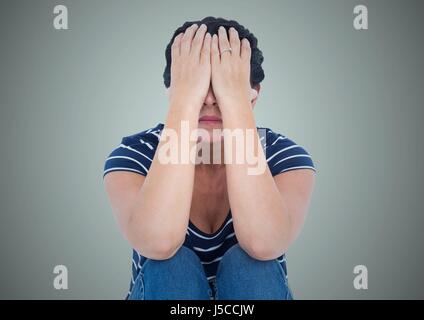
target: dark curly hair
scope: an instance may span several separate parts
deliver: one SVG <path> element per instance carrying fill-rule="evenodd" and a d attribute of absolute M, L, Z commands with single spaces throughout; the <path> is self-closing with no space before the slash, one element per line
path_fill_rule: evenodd
<path fill-rule="evenodd" d="M 194 21 L 186 22 L 174 32 L 173 36 L 166 48 L 165 54 L 166 60 L 166 66 L 163 75 L 164 83 L 166 88 L 169 88 L 171 81 L 171 47 L 175 37 L 180 33 L 185 31 L 190 26 L 195 23 L 199 25 L 204 24 L 207 26 L 207 30 L 211 35 L 218 34 L 218 29 L 221 25 L 226 29 L 228 37 L 228 31 L 230 27 L 234 27 L 237 31 L 240 39 L 247 38 L 250 44 L 251 50 L 251 66 L 250 83 L 252 88 L 261 82 L 265 76 L 264 71 L 261 65 L 264 59 L 262 52 L 257 46 L 258 40 L 248 29 L 234 20 L 227 20 L 223 18 L 217 18 L 209 16 L 199 21 Z"/>

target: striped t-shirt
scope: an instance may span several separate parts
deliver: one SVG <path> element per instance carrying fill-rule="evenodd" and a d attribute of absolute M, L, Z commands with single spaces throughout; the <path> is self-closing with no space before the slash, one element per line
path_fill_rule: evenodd
<path fill-rule="evenodd" d="M 123 137 L 121 143 L 110 153 L 105 162 L 103 176 L 112 171 L 129 171 L 146 176 L 156 151 L 161 133 L 164 127 L 164 123 L 158 123 L 156 126 L 132 135 Z M 226 251 L 238 242 L 233 228 L 232 217 L 230 209 L 225 220 L 218 230 L 212 234 L 205 233 L 198 229 L 190 220 L 186 234 L 184 245 L 192 249 L 198 256 L 204 268 L 209 283 L 212 289 L 219 262 Z M 298 169 L 310 169 L 315 171 L 315 167 L 311 157 L 305 149 L 287 137 L 264 127 L 257 127 L 259 136 L 266 156 L 268 166 L 273 176 L 286 171 Z M 129 292 L 127 298 L 130 294 L 137 276 L 146 258 L 133 249 L 132 260 L 132 273 Z M 276 259 L 281 265 L 287 278 L 287 270 L 285 253 Z"/>

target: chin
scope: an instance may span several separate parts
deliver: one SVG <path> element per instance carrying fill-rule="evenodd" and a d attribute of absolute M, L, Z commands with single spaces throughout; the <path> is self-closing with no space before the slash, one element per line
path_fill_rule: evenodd
<path fill-rule="evenodd" d="M 201 140 L 204 142 L 209 143 L 213 143 L 217 142 L 222 141 L 224 137 L 221 135 L 223 127 L 222 128 L 222 123 L 210 124 L 211 123 L 203 124 L 200 120 L 198 127 L 198 128 L 206 131 L 207 132 L 206 137 L 202 135 Z M 213 135 L 214 130 L 216 131 L 217 135 L 218 136 Z"/>

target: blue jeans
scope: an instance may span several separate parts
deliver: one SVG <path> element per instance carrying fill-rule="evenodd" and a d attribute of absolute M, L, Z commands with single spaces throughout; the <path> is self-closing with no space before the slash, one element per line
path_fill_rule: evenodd
<path fill-rule="evenodd" d="M 211 289 L 208 282 L 202 265 L 199 258 L 194 251 L 185 246 L 181 246 L 174 256 L 166 260 L 158 260 L 146 259 L 142 266 L 133 286 L 131 293 L 127 299 L 132 300 L 208 300 L 212 299 L 219 300 L 280 300 L 293 299 L 292 293 L 290 289 L 283 269 L 277 260 L 262 261 L 251 258 L 238 244 L 234 244 L 223 256 L 218 266 L 216 278 Z"/>

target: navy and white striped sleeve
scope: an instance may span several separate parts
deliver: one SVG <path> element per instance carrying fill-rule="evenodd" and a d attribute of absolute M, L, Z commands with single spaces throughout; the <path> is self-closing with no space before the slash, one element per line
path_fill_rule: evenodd
<path fill-rule="evenodd" d="M 273 176 L 283 172 L 298 169 L 309 169 L 316 171 L 313 161 L 309 153 L 302 147 L 286 136 L 269 130 L 266 141 L 265 151 L 268 165 Z"/>
<path fill-rule="evenodd" d="M 111 152 L 107 158 L 104 165 L 103 178 L 108 172 L 119 171 L 127 171 L 137 173 L 146 176 L 152 162 L 155 152 L 156 147 L 155 142 L 148 139 L 144 133 L 122 138 L 121 144 Z"/>

